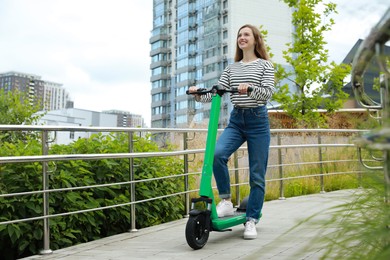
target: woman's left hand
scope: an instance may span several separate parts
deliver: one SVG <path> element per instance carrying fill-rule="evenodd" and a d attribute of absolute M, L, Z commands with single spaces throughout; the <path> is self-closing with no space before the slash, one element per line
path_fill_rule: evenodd
<path fill-rule="evenodd" d="M 247 94 L 248 92 L 248 88 L 250 85 L 246 83 L 242 83 L 240 84 L 239 84 L 238 88 L 238 92 L 240 95 L 243 94 Z"/>

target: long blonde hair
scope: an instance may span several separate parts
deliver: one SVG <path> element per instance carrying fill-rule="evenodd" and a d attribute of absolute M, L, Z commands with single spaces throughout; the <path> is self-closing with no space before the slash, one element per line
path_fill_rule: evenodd
<path fill-rule="evenodd" d="M 234 59 L 235 63 L 243 59 L 243 51 L 239 48 L 237 40 L 238 39 L 238 35 L 241 29 L 246 28 L 246 27 L 251 29 L 255 40 L 255 46 L 254 51 L 256 56 L 265 60 L 270 60 L 270 57 L 267 51 L 267 49 L 263 38 L 259 30 L 255 26 L 248 24 L 244 24 L 246 25 L 241 26 L 239 30 L 238 31 L 236 41 L 236 51 Z"/>

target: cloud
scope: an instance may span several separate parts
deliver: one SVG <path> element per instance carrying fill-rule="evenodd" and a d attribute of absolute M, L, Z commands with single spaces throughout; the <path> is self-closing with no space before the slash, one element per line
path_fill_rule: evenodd
<path fill-rule="evenodd" d="M 357 41 L 359 39 L 363 39 L 370 33 L 372 28 L 377 24 L 379 20 L 384 14 L 390 5 L 388 1 L 376 0 L 367 1 L 365 0 L 356 0 L 352 1 L 344 0 L 336 0 L 334 1 L 337 5 L 336 9 L 339 13 L 332 16 L 335 21 L 331 31 L 324 34 L 325 39 L 328 43 L 327 45 L 331 59 L 337 62 L 341 62 L 345 57 Z"/>
<path fill-rule="evenodd" d="M 149 39 L 152 28 L 152 1 L 138 0 L 84 0 L 80 1 L 76 0 L 1 0 L 0 5 L 0 34 L 3 38 L 0 42 L 0 73 L 12 70 L 39 75 L 45 80 L 61 83 L 75 101 L 75 107 L 99 111 L 110 109 L 119 109 L 142 115 L 150 126 L 150 100 L 150 81 L 150 59 L 149 54 L 150 50 Z"/>
<path fill-rule="evenodd" d="M 149 37 L 152 29 L 153 1 L 148 0 L 0 0 L 0 73 L 13 70 L 42 76 L 42 79 L 63 84 L 75 102 L 75 107 L 99 111 L 111 109 L 119 109 L 142 115 L 150 126 L 150 59 L 149 55 L 150 51 Z M 339 14 L 334 16 L 336 22 L 332 31 L 325 34 L 332 61 L 341 62 L 345 56 L 359 38 L 364 38 L 390 5 L 382 0 L 335 0 Z"/>

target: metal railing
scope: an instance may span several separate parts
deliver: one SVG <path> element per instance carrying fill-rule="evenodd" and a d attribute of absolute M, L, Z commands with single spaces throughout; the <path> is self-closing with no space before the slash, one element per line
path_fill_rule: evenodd
<path fill-rule="evenodd" d="M 0 194 L 0 197 L 13 197 L 37 194 L 43 196 L 43 216 L 30 217 L 19 219 L 12 219 L 0 222 L 1 225 L 25 222 L 35 220 L 40 220 L 44 221 L 43 230 L 43 249 L 40 254 L 48 254 L 52 252 L 50 248 L 50 232 L 49 219 L 57 217 L 126 206 L 130 206 L 131 224 L 130 231 L 136 231 L 136 216 L 135 204 L 175 196 L 184 196 L 185 211 L 182 215 L 189 215 L 190 194 L 198 191 L 197 187 L 190 187 L 189 177 L 199 175 L 201 172 L 189 172 L 191 162 L 188 155 L 195 155 L 204 153 L 204 148 L 189 149 L 194 138 L 189 138 L 190 134 L 194 135 L 198 134 L 203 135 L 207 134 L 207 129 L 129 128 L 82 127 L 25 126 L 7 125 L 0 125 L 0 132 L 11 132 L 40 133 L 42 149 L 42 155 L 24 156 L 15 156 L 11 155 L 0 157 L 0 170 L 2 165 L 9 164 L 40 162 L 42 166 L 42 190 L 27 191 L 7 194 Z M 324 177 L 343 174 L 363 174 L 358 168 L 357 150 L 350 137 L 359 136 L 365 130 L 315 129 L 271 129 L 270 163 L 268 169 L 269 173 L 266 181 L 279 183 L 279 198 L 284 199 L 284 189 L 286 182 L 300 178 L 319 178 L 321 185 L 320 192 L 324 192 Z M 49 175 L 56 173 L 49 170 L 49 162 L 79 160 L 101 160 L 103 159 L 129 159 L 129 181 L 64 188 L 50 188 Z M 127 133 L 129 142 L 128 153 L 80 154 L 49 154 L 50 145 L 52 141 L 49 137 L 51 132 L 73 132 Z M 128 185 L 130 189 L 130 201 L 126 203 L 60 213 L 49 213 L 50 206 L 49 199 L 52 193 L 111 186 L 114 185 Z M 183 174 L 175 174 L 168 176 L 138 180 L 134 177 L 134 158 L 163 157 L 171 157 L 174 156 L 182 156 L 184 164 Z M 139 200 L 135 196 L 136 183 L 160 180 L 164 178 L 177 178 L 183 176 L 184 184 L 184 190 L 173 194 Z M 141 135 L 146 133 L 155 134 L 166 134 L 171 135 L 171 139 L 181 143 L 182 148 L 168 152 L 134 152 L 133 139 L 134 134 Z M 249 170 L 242 157 L 246 156 L 246 147 L 241 147 L 234 155 L 234 166 L 231 170 L 235 178 L 231 186 L 240 187 L 248 183 L 247 177 L 241 178 Z M 307 175 L 286 176 L 286 172 L 289 167 L 302 167 L 308 165 L 316 165 L 318 172 Z M 295 155 L 308 148 L 318 159 L 313 161 L 292 160 L 286 157 L 287 153 Z M 343 154 L 351 154 L 350 158 L 344 159 L 331 158 L 325 159 L 324 155 L 334 153 L 334 149 L 345 149 L 349 150 Z M 349 165 L 347 170 L 339 172 L 333 172 L 325 171 L 325 164 L 332 164 L 343 163 Z M 241 196 L 239 187 L 236 192 L 237 205 Z M 174 139 L 174 135 L 181 135 L 180 140 Z M 338 139 L 329 142 L 333 138 Z M 332 148 L 332 152 L 327 150 Z"/>
<path fill-rule="evenodd" d="M 361 44 L 353 60 L 352 69 L 352 86 L 357 100 L 362 107 L 372 110 L 378 110 L 382 112 L 381 122 L 383 127 L 378 131 L 373 131 L 359 140 L 357 143 L 359 146 L 358 151 L 360 156 L 362 148 L 366 148 L 372 151 L 379 150 L 383 152 L 383 156 L 376 160 L 384 162 L 383 167 L 367 165 L 361 158 L 360 160 L 363 166 L 370 170 L 384 170 L 385 183 L 387 191 L 387 200 L 390 200 L 390 73 L 389 69 L 390 59 L 388 55 L 385 51 L 386 44 L 390 39 L 390 7 L 385 13 Z M 380 80 L 380 103 L 374 101 L 364 92 L 364 74 L 374 58 L 382 74 Z"/>

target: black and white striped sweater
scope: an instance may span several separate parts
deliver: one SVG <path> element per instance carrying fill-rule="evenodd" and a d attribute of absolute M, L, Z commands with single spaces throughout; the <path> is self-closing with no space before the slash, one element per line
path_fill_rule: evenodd
<path fill-rule="evenodd" d="M 274 84 L 274 69 L 273 65 L 270 61 L 264 60 L 259 58 L 259 59 L 248 63 L 236 62 L 227 66 L 220 78 L 218 84 L 223 87 L 228 89 L 234 87 L 238 87 L 240 83 L 247 83 L 254 89 L 247 95 L 240 95 L 237 93 L 232 93 L 230 96 L 231 101 L 234 106 L 244 108 L 251 108 L 263 105 L 265 105 L 275 91 Z M 207 95 L 203 95 L 199 97 L 198 101 L 203 102 L 210 102 L 212 97 L 210 93 Z"/>

